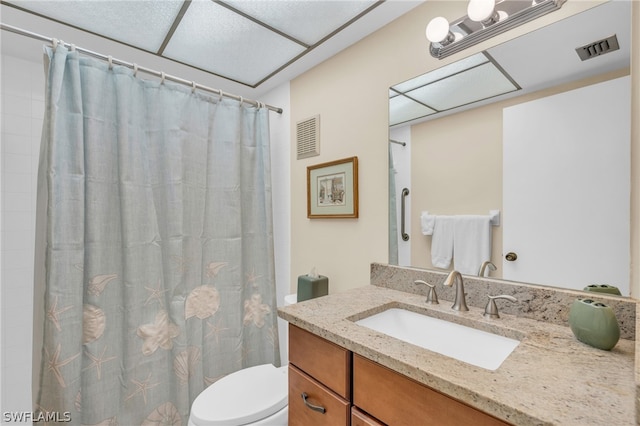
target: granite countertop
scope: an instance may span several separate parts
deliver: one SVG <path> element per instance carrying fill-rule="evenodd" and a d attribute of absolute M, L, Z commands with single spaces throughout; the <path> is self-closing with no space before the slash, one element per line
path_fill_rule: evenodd
<path fill-rule="evenodd" d="M 424 296 L 376 286 L 370 285 L 279 308 L 279 316 L 291 323 L 478 409 L 516 425 L 635 425 L 635 341 L 621 339 L 611 352 L 590 347 L 576 340 L 569 327 L 561 326 L 501 313 L 499 319 L 484 319 L 482 309 L 470 306 L 470 311 L 460 313 L 450 309 L 451 303 L 441 298 L 439 306 L 426 304 Z M 517 339 L 522 341 L 499 368 L 492 372 L 404 342 L 355 324 L 358 320 L 392 307 L 400 307 L 456 322 Z"/>

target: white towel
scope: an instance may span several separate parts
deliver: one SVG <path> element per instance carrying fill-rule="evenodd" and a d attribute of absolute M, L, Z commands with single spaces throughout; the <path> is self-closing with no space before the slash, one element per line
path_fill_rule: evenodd
<path fill-rule="evenodd" d="M 423 235 L 433 235 L 435 225 L 436 215 L 431 215 L 426 211 L 421 212 L 421 230 Z"/>
<path fill-rule="evenodd" d="M 450 266 L 453 257 L 454 241 L 454 216 L 436 216 L 435 221 L 431 245 L 431 253 L 432 263 L 434 267 L 446 269 Z"/>
<path fill-rule="evenodd" d="M 472 275 L 476 275 L 484 261 L 490 260 L 491 256 L 491 229 L 490 216 L 468 215 L 454 216 L 454 227 L 453 248 L 454 266 L 456 270 L 463 274 Z"/>

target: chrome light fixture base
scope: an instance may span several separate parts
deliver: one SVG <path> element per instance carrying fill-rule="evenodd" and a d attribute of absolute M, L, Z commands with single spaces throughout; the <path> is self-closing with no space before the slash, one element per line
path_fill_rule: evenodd
<path fill-rule="evenodd" d="M 553 11 L 560 9 L 566 0 L 503 0 L 495 2 L 495 15 L 498 19 L 491 19 L 485 23 L 473 21 L 466 16 L 450 24 L 450 32 L 455 35 L 455 40 L 448 39 L 442 42 L 430 42 L 430 52 L 433 57 L 441 59 L 461 51 L 465 49 Z"/>

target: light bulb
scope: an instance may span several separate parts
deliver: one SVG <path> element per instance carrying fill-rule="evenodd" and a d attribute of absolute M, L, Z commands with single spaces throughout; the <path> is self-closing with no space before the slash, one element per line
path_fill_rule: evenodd
<path fill-rule="evenodd" d="M 449 23 L 446 18 L 442 17 L 436 17 L 431 20 L 427 26 L 425 31 L 426 37 L 430 42 L 435 43 L 441 43 L 447 40 L 451 34 L 449 28 Z"/>
<path fill-rule="evenodd" d="M 467 12 L 469 19 L 476 22 L 481 22 L 486 25 L 488 23 L 492 23 L 496 19 L 491 19 L 496 17 L 495 6 L 495 0 L 470 0 L 468 5 Z"/>

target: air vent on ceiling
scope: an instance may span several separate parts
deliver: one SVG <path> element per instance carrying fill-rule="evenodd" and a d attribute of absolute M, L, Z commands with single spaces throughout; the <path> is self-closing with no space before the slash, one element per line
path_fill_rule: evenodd
<path fill-rule="evenodd" d="M 319 132 L 320 128 L 319 125 L 320 118 L 318 114 L 316 116 L 300 121 L 296 124 L 297 144 L 297 159 L 301 159 L 319 155 L 319 143 L 320 139 Z"/>
<path fill-rule="evenodd" d="M 581 47 L 576 48 L 576 51 L 582 61 L 596 57 L 619 49 L 618 41 L 616 35 L 614 35 L 605 39 L 594 42 Z"/>

